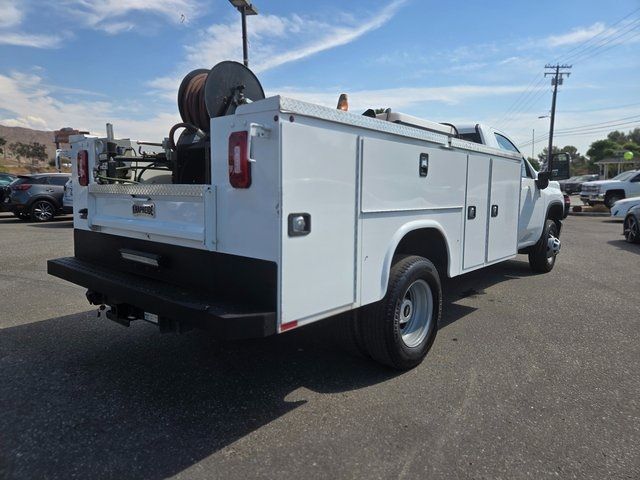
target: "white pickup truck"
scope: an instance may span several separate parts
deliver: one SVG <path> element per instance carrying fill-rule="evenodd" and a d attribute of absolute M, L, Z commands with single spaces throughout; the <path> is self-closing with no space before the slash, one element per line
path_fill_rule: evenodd
<path fill-rule="evenodd" d="M 138 318 L 158 324 L 162 331 L 178 331 L 194 326 L 205 328 L 224 338 L 247 338 L 281 333 L 333 316 L 358 348 L 379 362 L 404 370 L 420 363 L 434 342 L 443 307 L 441 276 L 453 277 L 527 253 L 533 270 L 546 273 L 553 268 L 558 250 L 564 201 L 557 182 L 550 182 L 545 174 L 537 174 L 504 134 L 479 125 L 460 129 L 393 112 L 364 116 L 279 96 L 265 98 L 255 92 L 247 99 L 224 97 L 225 107 L 207 101 L 207 126 L 181 106 L 185 129 L 178 142 L 166 138 L 164 153 L 144 156 L 130 140 L 72 136 L 75 256 L 48 261 L 48 273 L 86 287 L 88 302 L 106 308 L 108 317 L 125 325 Z M 162 171 L 151 184 L 144 177 L 153 169 Z"/>
<path fill-rule="evenodd" d="M 580 197 L 583 202 L 592 206 L 598 203 L 604 203 L 606 207 L 612 208 L 617 201 L 627 198 L 634 197 L 640 195 L 640 170 L 630 170 L 621 173 L 609 180 L 600 180 L 582 183 Z"/>

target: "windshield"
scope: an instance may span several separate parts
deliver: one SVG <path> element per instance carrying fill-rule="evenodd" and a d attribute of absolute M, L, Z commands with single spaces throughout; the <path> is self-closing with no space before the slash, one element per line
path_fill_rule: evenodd
<path fill-rule="evenodd" d="M 620 174 L 615 177 L 612 178 L 612 180 L 618 180 L 622 181 L 626 180 L 630 178 L 638 172 L 635 171 L 628 171 Z"/>

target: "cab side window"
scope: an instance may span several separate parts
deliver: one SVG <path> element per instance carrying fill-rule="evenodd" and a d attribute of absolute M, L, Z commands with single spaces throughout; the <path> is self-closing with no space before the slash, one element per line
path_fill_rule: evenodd
<path fill-rule="evenodd" d="M 631 182 L 640 182 L 640 174 L 638 175 L 637 175 L 631 179 Z"/>
<path fill-rule="evenodd" d="M 498 144 L 501 149 L 517 153 L 520 153 L 513 143 L 505 137 L 504 136 L 497 133 L 495 133 L 495 137 Z"/>
<path fill-rule="evenodd" d="M 532 171 L 525 159 L 523 158 L 521 162 L 521 177 L 524 178 L 534 178 Z"/>

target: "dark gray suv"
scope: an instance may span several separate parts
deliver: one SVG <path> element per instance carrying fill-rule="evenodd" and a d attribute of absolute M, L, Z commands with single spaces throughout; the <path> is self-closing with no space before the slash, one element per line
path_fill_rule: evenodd
<path fill-rule="evenodd" d="M 64 185 L 70 179 L 70 174 L 59 173 L 57 174 L 45 174 L 21 175 L 9 185 L 10 193 L 4 200 L 4 209 L 12 212 L 19 218 L 25 220 L 29 219 L 39 222 L 51 221 L 56 215 L 72 213 L 72 208 L 63 206 Z"/>

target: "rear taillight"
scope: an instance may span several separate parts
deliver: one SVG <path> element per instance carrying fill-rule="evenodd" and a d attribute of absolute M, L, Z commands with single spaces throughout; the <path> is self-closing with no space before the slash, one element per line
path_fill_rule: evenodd
<path fill-rule="evenodd" d="M 19 184 L 21 185 L 11 186 L 10 188 L 15 191 L 25 191 L 31 188 L 31 184 Z"/>
<path fill-rule="evenodd" d="M 79 150 L 77 157 L 77 163 L 78 177 L 79 185 L 83 186 L 87 186 L 89 182 L 88 159 L 88 150 Z"/>
<path fill-rule="evenodd" d="M 248 131 L 238 131 L 231 134 L 229 138 L 229 149 L 228 153 L 229 171 L 229 178 L 231 185 L 235 188 L 248 188 L 251 184 L 251 169 L 249 157 L 248 136 Z"/>

